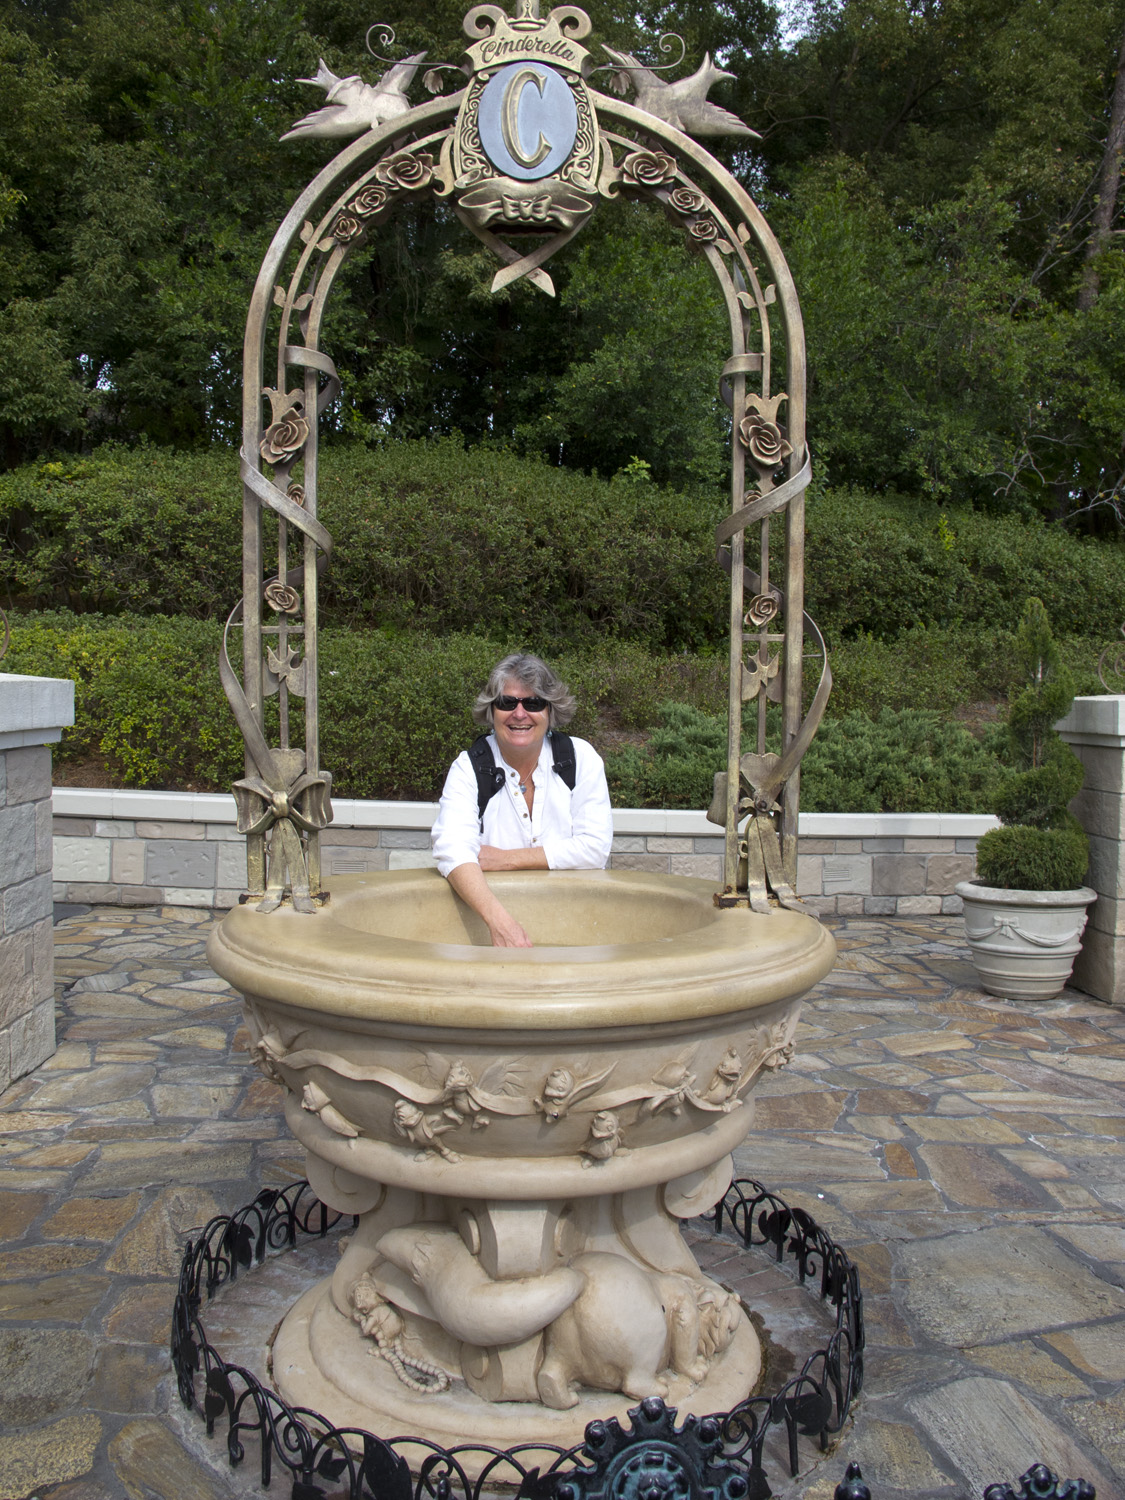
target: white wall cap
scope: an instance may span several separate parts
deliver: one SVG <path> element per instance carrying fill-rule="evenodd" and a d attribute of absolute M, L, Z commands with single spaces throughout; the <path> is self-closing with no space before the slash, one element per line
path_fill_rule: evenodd
<path fill-rule="evenodd" d="M 806 837 L 856 838 L 893 837 L 931 838 L 977 837 L 999 825 L 999 820 L 991 815 L 938 813 L 801 813 L 799 820 L 799 834 Z"/>
<path fill-rule="evenodd" d="M 613 809 L 614 832 L 621 835 L 646 833 L 661 836 L 723 837 L 723 827 L 708 822 L 703 811 L 676 809 Z"/>
<path fill-rule="evenodd" d="M 74 683 L 70 680 L 0 673 L 0 735 L 19 734 L 21 744 L 47 743 L 58 739 L 60 727 L 74 724 Z"/>
<path fill-rule="evenodd" d="M 167 822 L 235 824 L 235 801 L 231 794 L 203 794 L 55 786 L 52 809 L 59 816 L 134 819 Z M 886 814 L 806 813 L 800 816 L 799 829 L 801 836 L 842 838 L 911 837 L 976 837 L 999 824 L 991 816 L 941 813 Z M 429 829 L 436 813 L 437 803 L 351 799 L 333 800 L 334 821 L 325 835 L 330 842 L 332 828 L 378 828 Z M 707 821 L 704 812 L 691 810 L 615 809 L 613 813 L 614 832 L 621 835 L 638 834 L 689 837 L 722 837 L 723 829 Z"/>
<path fill-rule="evenodd" d="M 53 812 L 59 816 L 134 819 L 154 821 L 232 823 L 236 820 L 235 802 L 231 793 L 200 794 L 158 791 L 55 786 L 53 790 Z"/>
<path fill-rule="evenodd" d="M 1115 748 L 1125 748 L 1125 695 L 1101 695 L 1075 698 L 1069 713 L 1055 725 L 1061 735 L 1068 743 Z"/>
<path fill-rule="evenodd" d="M 434 821 L 438 804 L 434 802 L 386 801 L 332 798 L 333 822 L 329 827 L 424 829 L 428 830 Z M 330 830 L 324 836 L 330 842 Z"/>
<path fill-rule="evenodd" d="M 49 729 L 42 728 L 29 730 L 0 733 L 0 751 L 12 749 L 56 743 L 61 740 L 61 728 Z"/>

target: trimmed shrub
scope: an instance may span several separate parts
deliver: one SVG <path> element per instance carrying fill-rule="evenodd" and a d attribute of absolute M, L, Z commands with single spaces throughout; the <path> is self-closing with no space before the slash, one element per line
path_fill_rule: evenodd
<path fill-rule="evenodd" d="M 623 478 L 612 482 L 450 440 L 389 444 L 375 451 L 356 445 L 328 447 L 322 456 L 318 513 L 337 545 L 321 591 L 324 619 L 343 625 L 365 623 L 440 632 L 482 632 L 494 638 L 529 637 L 581 645 L 612 635 L 666 650 L 703 645 L 723 629 L 725 580 L 713 560 L 712 530 L 722 506 Z M 241 588 L 241 491 L 235 454 L 223 449 L 181 455 L 164 449 L 106 447 L 87 460 L 26 466 L 0 477 L 0 586 L 27 606 L 69 607 L 84 611 L 226 616 Z M 267 553 L 276 532 L 266 517 Z"/>
<path fill-rule="evenodd" d="M 108 443 L 88 458 L 26 465 L 0 476 L 0 584 L 8 596 L 34 607 L 72 608 L 84 612 L 184 615 L 202 619 L 228 614 L 241 588 L 241 492 L 235 455 L 224 449 L 183 453 L 163 448 L 128 449 Z"/>
<path fill-rule="evenodd" d="M 943 720 L 938 714 L 914 709 L 883 709 L 874 719 L 856 710 L 822 724 L 802 763 L 802 806 L 805 810 L 843 812 L 988 811 L 991 790 L 1001 769 L 994 744 L 983 744 L 962 727 Z M 706 715 L 686 704 L 662 704 L 658 724 L 645 748 L 625 750 L 608 756 L 607 767 L 613 801 L 618 805 L 706 808 L 711 800 L 714 773 L 726 765 L 726 725 L 724 716 Z"/>
<path fill-rule="evenodd" d="M 999 771 L 998 738 L 994 731 L 982 743 L 964 728 L 929 710 L 884 708 L 875 717 L 856 711 L 824 721 L 802 763 L 801 805 L 806 811 L 839 812 L 906 812 L 939 811 L 974 813 L 989 811 L 991 792 Z"/>
<path fill-rule="evenodd" d="M 917 625 L 946 628 L 970 624 L 992 630 L 1011 630 L 1029 594 L 1042 598 L 1059 633 L 1113 637 L 1125 612 L 1125 543 L 1076 537 L 1038 518 L 980 513 L 964 507 L 939 511 L 931 502 L 904 496 L 877 497 L 858 489 L 838 489 L 817 494 L 808 504 L 806 543 L 806 604 L 833 646 L 837 640 L 866 633 L 889 641 Z"/>
<path fill-rule="evenodd" d="M 1083 886 L 1089 855 L 1087 838 L 1079 826 L 1048 829 L 1014 825 L 991 830 L 982 837 L 977 846 L 977 879 L 982 885 L 995 888 L 1029 891 L 1071 891 Z"/>
<path fill-rule="evenodd" d="M 156 617 L 107 618 L 59 612 L 12 620 L 12 643 L 3 665 L 7 671 L 74 679 L 75 685 L 75 725 L 66 729 L 54 756 L 62 767 L 93 758 L 104 760 L 113 785 L 198 790 L 226 787 L 243 771 L 242 741 L 219 684 L 216 667 L 222 628 L 214 622 Z"/>
<path fill-rule="evenodd" d="M 616 805 L 707 807 L 714 773 L 725 764 L 726 661 L 716 656 L 657 654 L 638 644 L 612 641 L 571 650 L 537 637 L 490 640 L 480 635 L 326 628 L 321 637 L 322 763 L 332 772 L 338 796 L 430 798 L 437 794 L 449 761 L 475 734 L 467 709 L 495 660 L 511 648 L 541 649 L 580 699 L 574 730 L 603 748 Z M 56 751 L 61 776 L 93 776 L 96 783 L 191 790 L 225 789 L 242 771 L 241 741 L 218 681 L 217 662 L 222 628 L 215 622 L 158 617 L 107 617 L 58 612 L 15 617 L 7 670 L 76 680 L 77 721 Z M 957 679 L 942 675 L 932 632 L 914 632 L 900 644 L 847 642 L 834 657 L 839 687 L 804 762 L 801 805 L 808 811 L 991 811 L 986 788 L 998 772 L 1003 731 L 991 730 L 983 745 L 948 718 Z M 866 712 L 847 704 L 873 705 L 894 689 L 901 707 Z M 990 653 L 987 637 L 979 643 L 984 673 Z M 934 648 L 932 670 L 923 648 Z"/>
<path fill-rule="evenodd" d="M 99 784 L 191 790 L 225 789 L 243 770 L 242 742 L 218 680 L 217 663 L 222 631 L 217 622 L 151 617 L 106 617 L 58 612 L 13 618 L 12 646 L 4 668 L 19 673 L 72 678 L 76 684 L 76 724 L 65 731 L 55 754 L 63 780 L 87 761 Z M 495 642 L 478 635 L 433 636 L 424 632 L 327 629 L 321 635 L 321 761 L 333 774 L 336 795 L 427 800 L 438 795 L 449 763 L 476 735 L 468 709 L 495 662 L 522 641 Z M 672 693 L 712 705 L 722 697 L 723 672 L 715 658 L 657 656 L 636 645 L 610 643 L 598 649 L 546 652 L 580 699 L 573 730 L 589 738 L 642 728 L 652 718 L 652 704 Z M 275 729 L 277 699 L 267 700 L 267 723 Z"/>
<path fill-rule="evenodd" d="M 994 810 L 1006 827 L 986 833 L 977 846 L 977 874 L 982 884 L 1032 891 L 1075 889 L 1084 879 L 1088 857 L 1088 839 L 1067 806 L 1083 785 L 1084 767 L 1072 749 L 1063 741 L 1053 725 L 1068 713 L 1074 697 L 1073 681 L 1054 642 L 1047 610 L 1038 598 L 1028 599 L 1017 637 L 1017 657 L 1024 686 L 1012 699 L 1008 719 L 1008 738 L 1013 764 L 997 786 Z"/>

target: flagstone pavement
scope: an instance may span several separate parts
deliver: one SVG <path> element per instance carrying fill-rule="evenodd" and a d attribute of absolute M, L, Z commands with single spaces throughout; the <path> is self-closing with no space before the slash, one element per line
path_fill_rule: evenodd
<path fill-rule="evenodd" d="M 840 949 L 838 966 L 807 1000 L 793 1065 L 761 1083 L 754 1128 L 737 1165 L 811 1213 L 860 1266 L 867 1322 L 866 1385 L 852 1420 L 827 1458 L 812 1453 L 799 1480 L 774 1484 L 778 1495 L 828 1500 L 849 1459 L 857 1459 L 878 1500 L 968 1500 L 999 1479 L 1013 1483 L 1035 1461 L 1096 1484 L 1099 1500 L 1125 1496 L 1125 1014 L 1068 989 L 1057 1002 L 1034 1004 L 987 999 L 975 988 L 957 918 L 830 918 Z M 254 1460 L 231 1472 L 219 1441 L 207 1442 L 198 1417 L 180 1408 L 166 1347 L 182 1242 L 194 1227 L 304 1173 L 282 1118 L 278 1090 L 250 1066 L 237 998 L 207 967 L 203 950 L 213 915 L 199 910 L 93 908 L 66 917 L 55 927 L 59 1050 L 0 1099 L 0 1500 L 210 1500 L 261 1493 L 289 1497 L 283 1474 L 261 1492 Z M 751 1302 L 772 1284 L 778 1302 L 760 1309 L 780 1349 L 786 1336 L 786 1303 L 808 1298 L 760 1261 L 711 1247 L 710 1263 Z"/>

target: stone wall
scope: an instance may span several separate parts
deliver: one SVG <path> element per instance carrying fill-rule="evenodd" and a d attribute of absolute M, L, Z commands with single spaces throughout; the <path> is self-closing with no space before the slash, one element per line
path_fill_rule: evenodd
<path fill-rule="evenodd" d="M 73 722 L 73 683 L 60 680 L 0 674 L 0 1091 L 44 1061 L 55 1049 L 53 965 L 51 801 L 51 743 L 60 739 L 62 726 Z"/>
<path fill-rule="evenodd" d="M 1090 909 L 1081 952 L 1075 964 L 1074 981 L 1084 991 L 1112 1004 L 1125 1004 L 1125 695 L 1076 698 L 1067 717 L 1057 726 L 1063 738 L 1071 745 L 1085 766 L 1085 785 L 1070 806 L 1090 838 L 1090 863 L 1086 883 L 1099 893 Z"/>
<path fill-rule="evenodd" d="M 58 788 L 55 794 L 55 898 L 69 903 L 162 904 L 226 907 L 236 903 L 245 881 L 244 841 L 236 830 L 233 798 L 226 796 Z M 937 814 L 887 815 L 803 814 L 799 850 L 799 893 L 820 913 L 898 915 L 954 913 L 961 909 L 953 887 L 972 875 L 976 841 L 994 822 L 992 818 Z M 430 866 L 429 831 L 436 804 L 350 801 L 334 801 L 334 823 L 321 835 L 324 875 Z M 723 839 L 702 813 L 619 809 L 614 814 L 615 834 L 611 866 L 721 880 Z"/>

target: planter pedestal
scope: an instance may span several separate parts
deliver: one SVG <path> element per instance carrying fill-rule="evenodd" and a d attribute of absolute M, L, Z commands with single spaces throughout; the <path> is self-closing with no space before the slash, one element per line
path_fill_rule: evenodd
<path fill-rule="evenodd" d="M 1023 1000 L 1048 1000 L 1058 995 L 1070 977 L 1087 921 L 1086 907 L 1097 898 L 1097 892 L 1085 886 L 1070 891 L 1036 892 L 989 887 L 964 881 L 956 889 L 963 902 L 966 936 L 982 988 L 989 994 Z"/>

